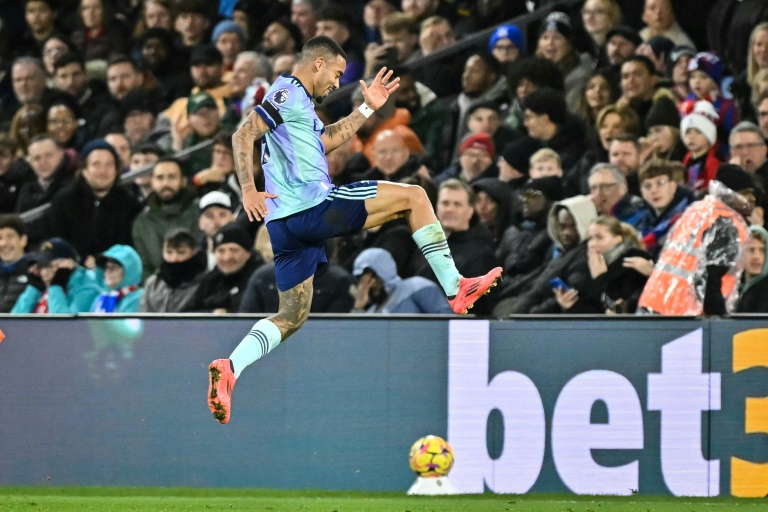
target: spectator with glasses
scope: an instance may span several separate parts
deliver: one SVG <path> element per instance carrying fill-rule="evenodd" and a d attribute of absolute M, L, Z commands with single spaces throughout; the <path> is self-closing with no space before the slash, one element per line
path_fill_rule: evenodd
<path fill-rule="evenodd" d="M 611 215 L 628 224 L 635 226 L 642 214 L 643 203 L 639 197 L 629 194 L 626 178 L 617 167 L 609 163 L 598 163 L 591 169 L 588 181 L 590 196 L 597 210 L 600 215 Z"/>

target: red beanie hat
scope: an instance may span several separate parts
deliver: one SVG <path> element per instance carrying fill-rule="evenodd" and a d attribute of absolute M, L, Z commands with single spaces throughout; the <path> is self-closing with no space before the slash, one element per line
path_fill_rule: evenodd
<path fill-rule="evenodd" d="M 480 133 L 472 134 L 464 139 L 459 148 L 459 155 L 461 155 L 468 149 L 473 148 L 485 150 L 493 158 L 495 155 L 495 147 L 492 139 L 487 133 Z"/>

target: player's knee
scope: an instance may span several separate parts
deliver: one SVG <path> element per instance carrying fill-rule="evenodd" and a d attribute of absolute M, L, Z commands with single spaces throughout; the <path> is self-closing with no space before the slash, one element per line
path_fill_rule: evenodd
<path fill-rule="evenodd" d="M 425 207 L 431 208 L 431 203 L 427 195 L 425 190 L 421 187 L 417 185 L 410 185 L 408 189 L 409 193 L 409 197 L 410 209 L 412 210 Z"/>

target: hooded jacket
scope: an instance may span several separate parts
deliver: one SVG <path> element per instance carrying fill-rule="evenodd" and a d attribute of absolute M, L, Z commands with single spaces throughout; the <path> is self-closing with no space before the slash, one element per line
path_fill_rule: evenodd
<path fill-rule="evenodd" d="M 766 258 L 762 271 L 759 275 L 743 281 L 740 288 L 741 296 L 736 308 L 736 312 L 745 313 L 768 313 L 768 272 L 768 258 Z M 754 225 L 749 227 L 750 233 L 758 233 L 762 236 L 764 240 L 768 240 L 768 231 L 762 227 Z"/>
<path fill-rule="evenodd" d="M 104 270 L 101 266 L 97 265 L 95 272 L 97 282 L 102 291 L 91 307 L 91 312 L 135 313 L 139 311 L 139 305 L 144 291 L 140 286 L 142 279 L 142 263 L 138 254 L 132 247 L 125 245 L 116 245 L 105 251 L 102 256 L 116 261 L 124 268 L 124 276 L 120 283 L 114 288 L 108 287 L 104 280 Z M 113 305 L 107 305 L 113 301 Z"/>
<path fill-rule="evenodd" d="M 76 266 L 68 280 L 66 289 L 58 285 L 48 286 L 48 314 L 76 314 L 90 311 L 90 308 L 100 291 L 93 271 L 87 269 L 81 266 Z M 28 284 L 11 311 L 11 313 L 33 313 L 43 294 L 39 289 Z"/>
<path fill-rule="evenodd" d="M 485 192 L 496 204 L 496 216 L 494 225 L 487 226 L 492 233 L 494 241 L 494 246 L 497 246 L 504 234 L 512 219 L 512 209 L 513 197 L 510 188 L 508 184 L 496 178 L 482 178 L 472 182 L 472 188 L 477 192 Z"/>
<path fill-rule="evenodd" d="M 450 314 L 452 311 L 443 292 L 437 285 L 425 278 L 417 276 L 405 279 L 398 276 L 394 259 L 386 250 L 378 248 L 370 248 L 361 252 L 354 262 L 353 275 L 359 277 L 367 269 L 373 271 L 383 282 L 387 297 L 384 303 L 380 305 L 376 304 L 369 306 L 366 312 L 375 313 Z"/>
<path fill-rule="evenodd" d="M 162 262 L 162 251 L 164 235 L 171 229 L 182 227 L 187 229 L 194 233 L 198 232 L 198 220 L 200 213 L 195 191 L 187 187 L 180 189 L 177 195 L 171 203 L 164 205 L 155 192 L 149 197 L 146 209 L 137 216 L 133 224 L 132 233 L 134 245 L 141 257 L 144 268 L 143 273 L 144 278 L 154 274 L 159 268 Z"/>
<path fill-rule="evenodd" d="M 574 218 L 581 243 L 587 239 L 589 226 L 598 216 L 596 208 L 589 196 L 575 196 L 555 203 L 549 212 L 547 228 L 550 237 L 560 253 L 565 252 L 559 239 L 559 230 L 557 220 L 557 215 L 561 208 L 567 209 Z"/>

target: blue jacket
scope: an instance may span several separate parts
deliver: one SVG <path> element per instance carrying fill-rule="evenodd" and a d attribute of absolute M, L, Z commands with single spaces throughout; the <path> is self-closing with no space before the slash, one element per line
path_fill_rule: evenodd
<path fill-rule="evenodd" d="M 89 311 L 94 299 L 100 295 L 94 272 L 78 265 L 74 270 L 68 281 L 66 292 L 59 284 L 48 287 L 48 309 L 50 314 L 75 314 Z M 44 293 L 32 285 L 28 285 L 15 304 L 11 313 L 33 313 L 35 307 Z"/>
<path fill-rule="evenodd" d="M 450 314 L 452 311 L 442 290 L 430 280 L 419 276 L 403 279 L 398 275 L 394 259 L 387 250 L 379 248 L 370 248 L 361 252 L 355 260 L 352 274 L 359 277 L 366 269 L 370 269 L 383 281 L 388 297 L 379 311 L 383 313 L 403 313 Z M 373 305 L 367 312 L 375 312 L 377 305 Z"/>
<path fill-rule="evenodd" d="M 130 246 L 118 244 L 110 247 L 102 256 L 115 260 L 123 266 L 124 272 L 123 280 L 114 288 L 108 288 L 104 280 L 104 270 L 98 265 L 95 271 L 96 279 L 101 291 L 100 295 L 91 303 L 90 312 L 135 313 L 139 311 L 140 303 L 143 292 L 143 287 L 128 292 L 127 287 L 140 286 L 143 269 L 141 259 L 138 253 Z M 102 305 L 105 300 L 117 296 L 118 301 L 113 310 L 104 311 Z"/>

